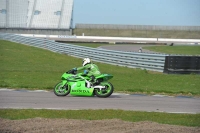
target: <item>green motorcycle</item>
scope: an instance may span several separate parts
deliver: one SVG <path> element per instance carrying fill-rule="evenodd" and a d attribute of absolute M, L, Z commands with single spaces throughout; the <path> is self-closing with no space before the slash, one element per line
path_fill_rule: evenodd
<path fill-rule="evenodd" d="M 95 77 L 94 81 L 92 84 L 89 80 L 91 79 L 85 75 L 84 75 L 81 73 L 75 73 L 78 72 L 72 69 L 64 73 L 61 78 L 62 81 L 55 85 L 54 90 L 54 94 L 58 96 L 65 96 L 69 94 L 69 93 L 73 96 L 94 96 L 96 95 L 97 97 L 104 98 L 108 97 L 113 93 L 114 89 L 113 85 L 109 82 L 107 81 L 113 77 L 113 76 L 109 74 L 102 74 L 99 76 Z"/>

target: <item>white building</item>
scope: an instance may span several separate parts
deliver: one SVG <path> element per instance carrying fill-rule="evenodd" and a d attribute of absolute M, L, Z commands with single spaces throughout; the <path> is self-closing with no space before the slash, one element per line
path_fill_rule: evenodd
<path fill-rule="evenodd" d="M 72 27 L 73 13 L 73 0 L 0 0 L 0 28 L 17 28 L 38 29 L 71 29 Z"/>

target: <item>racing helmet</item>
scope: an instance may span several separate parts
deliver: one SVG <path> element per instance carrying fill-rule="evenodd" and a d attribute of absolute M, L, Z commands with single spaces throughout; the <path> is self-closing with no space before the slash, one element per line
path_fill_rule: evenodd
<path fill-rule="evenodd" d="M 91 60 L 88 58 L 84 58 L 83 61 L 82 65 L 85 66 L 87 64 L 91 63 Z"/>

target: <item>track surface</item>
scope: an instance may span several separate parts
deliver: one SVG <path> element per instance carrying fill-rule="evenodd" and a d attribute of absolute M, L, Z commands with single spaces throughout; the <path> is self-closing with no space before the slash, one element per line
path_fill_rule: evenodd
<path fill-rule="evenodd" d="M 68 110 L 91 109 L 117 109 L 137 111 L 159 112 L 178 113 L 200 113 L 200 98 L 178 97 L 173 97 L 158 95 L 151 96 L 143 95 L 132 95 L 113 93 L 109 98 L 87 97 L 73 97 L 69 95 L 65 97 L 59 97 L 55 96 L 53 92 L 35 91 L 18 90 L 0 89 L 0 108 L 10 108 L 25 109 L 29 108 L 40 109 L 59 109 Z"/>
<path fill-rule="evenodd" d="M 142 49 L 142 52 L 147 53 L 159 53 L 157 52 L 152 51 L 148 50 L 142 48 L 145 46 L 156 46 L 154 45 L 126 45 L 122 44 L 122 45 L 117 44 L 119 45 L 114 45 L 100 46 L 99 48 L 111 50 L 123 51 L 130 52 L 139 52 L 140 49 Z"/>

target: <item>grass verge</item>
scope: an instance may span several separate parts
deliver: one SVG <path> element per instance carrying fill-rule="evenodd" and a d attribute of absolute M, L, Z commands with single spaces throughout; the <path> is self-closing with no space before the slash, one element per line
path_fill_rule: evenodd
<path fill-rule="evenodd" d="M 67 70 L 77 67 L 81 66 L 82 59 L 80 59 L 65 55 L 38 48 L 5 41 L 0 40 L 0 87 L 15 88 L 41 89 L 52 90 L 55 84 L 60 81 L 61 75 Z M 146 70 L 128 68 L 105 64 L 96 62 L 100 69 L 102 73 L 109 73 L 115 77 L 109 81 L 114 85 L 115 92 L 141 93 L 153 94 L 157 93 L 161 94 L 178 95 L 193 95 L 200 96 L 200 75 L 190 74 L 192 75 L 169 75 L 161 73 L 148 71 Z"/>
<path fill-rule="evenodd" d="M 0 109 L 0 117 L 2 118 L 16 120 L 32 118 L 38 117 L 45 118 L 55 118 L 76 119 L 96 120 L 109 119 L 120 119 L 126 121 L 136 122 L 143 121 L 151 121 L 160 123 L 164 124 L 177 125 L 187 126 L 200 127 L 200 114 L 171 114 L 167 113 L 147 112 L 137 112 L 133 111 L 113 110 L 47 110 L 43 109 L 39 110 L 27 109 Z"/>

